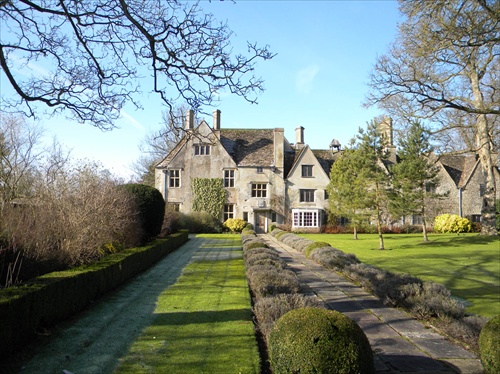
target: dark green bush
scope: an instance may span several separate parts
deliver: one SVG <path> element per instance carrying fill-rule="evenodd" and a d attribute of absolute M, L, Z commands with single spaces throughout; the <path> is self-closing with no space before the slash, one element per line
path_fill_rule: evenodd
<path fill-rule="evenodd" d="M 486 373 L 500 373 L 500 315 L 497 315 L 487 322 L 481 331 L 479 339 L 480 357 Z"/>
<path fill-rule="evenodd" d="M 139 212 L 139 217 L 144 235 L 143 238 L 144 241 L 150 240 L 160 234 L 163 223 L 165 211 L 165 202 L 162 195 L 156 188 L 141 184 L 127 184 L 123 186 L 127 191 L 133 195 Z"/>
<path fill-rule="evenodd" d="M 271 225 L 269 227 L 269 232 L 271 232 L 275 230 L 277 226 L 275 225 L 277 224 L 271 223 Z"/>
<path fill-rule="evenodd" d="M 325 247 L 330 247 L 332 246 L 328 243 L 324 242 L 313 242 L 306 247 L 304 252 L 307 258 L 308 257 L 309 259 L 311 252 L 315 249 Z"/>
<path fill-rule="evenodd" d="M 373 355 L 369 342 L 361 328 L 352 320 L 340 313 L 335 311 L 315 308 L 303 308 L 293 310 L 287 313 L 277 321 L 269 337 L 269 357 L 273 373 L 277 374 L 284 373 L 343 373 L 347 374 L 361 373 L 366 374 L 375 373 Z"/>
<path fill-rule="evenodd" d="M 187 230 L 191 233 L 218 233 L 222 232 L 222 226 L 221 222 L 210 214 L 202 211 L 203 212 L 193 212 L 189 214 L 181 214 L 180 219 L 178 225 L 181 229 Z"/>
<path fill-rule="evenodd" d="M 323 307 L 323 302 L 318 298 L 314 296 L 305 296 L 301 294 L 278 294 L 278 295 L 262 298 L 256 301 L 253 310 L 258 322 L 259 329 L 264 337 L 266 341 L 268 341 L 270 332 L 278 319 L 291 310 L 307 307 L 312 307 L 319 308 Z"/>

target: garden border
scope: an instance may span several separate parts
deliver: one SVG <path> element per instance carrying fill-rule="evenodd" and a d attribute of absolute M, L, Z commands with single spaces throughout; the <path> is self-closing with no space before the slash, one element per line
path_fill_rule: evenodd
<path fill-rule="evenodd" d="M 92 302 L 150 267 L 166 255 L 176 249 L 188 240 L 188 232 L 179 232 L 171 235 L 164 239 L 158 239 L 143 247 L 132 248 L 107 256 L 97 263 L 63 271 L 46 274 L 28 281 L 17 287 L 12 287 L 0 290 L 0 320 L 2 324 L 0 331 L 0 359 L 8 356 L 22 347 L 43 328 L 48 327 L 82 310 Z"/>

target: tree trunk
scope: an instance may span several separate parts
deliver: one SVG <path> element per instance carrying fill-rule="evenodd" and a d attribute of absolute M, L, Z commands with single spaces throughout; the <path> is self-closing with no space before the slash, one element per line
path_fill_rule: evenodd
<path fill-rule="evenodd" d="M 423 238 L 424 242 L 428 242 L 429 241 L 426 228 L 426 221 L 424 217 L 422 215 L 422 226 Z"/>
<path fill-rule="evenodd" d="M 354 235 L 353 239 L 356 240 L 358 239 L 357 226 L 355 223 L 353 226 L 353 230 L 354 234 L 352 235 Z"/>
<path fill-rule="evenodd" d="M 384 245 L 384 241 L 382 232 L 382 228 L 381 221 L 380 213 L 378 210 L 377 215 L 377 228 L 379 239 L 379 250 L 383 250 L 385 249 Z"/>
<path fill-rule="evenodd" d="M 477 152 L 485 177 L 485 191 L 483 197 L 483 202 L 481 214 L 482 216 L 482 224 L 481 235 L 498 235 L 495 218 L 495 209 L 496 187 L 493 162 L 492 161 L 492 143 L 489 135 L 488 120 L 485 114 L 481 114 L 477 116 L 476 125 L 476 134 Z M 480 109 L 484 109 L 484 100 L 479 83 L 479 78 L 475 70 L 472 67 L 470 77 L 472 91 L 476 108 Z"/>

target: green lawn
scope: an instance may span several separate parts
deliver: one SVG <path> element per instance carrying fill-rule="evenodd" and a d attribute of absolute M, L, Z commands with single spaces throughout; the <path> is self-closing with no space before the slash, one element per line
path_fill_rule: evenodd
<path fill-rule="evenodd" d="M 260 373 L 260 360 L 252 321 L 251 306 L 241 249 L 241 240 L 239 235 L 205 236 L 208 240 L 193 257 L 193 262 L 186 267 L 177 282 L 161 294 L 158 301 L 153 322 L 132 345 L 126 357 L 122 358 L 116 373 L 136 373 L 140 372 L 179 373 Z"/>
<path fill-rule="evenodd" d="M 334 247 L 348 253 L 354 253 L 360 261 L 377 266 L 382 269 L 398 273 L 408 273 L 423 279 L 443 284 L 451 291 L 453 296 L 466 300 L 469 305 L 466 312 L 487 316 L 492 316 L 500 314 L 500 242 L 498 237 L 486 237 L 475 234 L 467 234 L 458 236 L 453 234 L 429 234 L 430 243 L 424 243 L 421 234 L 414 234 L 384 235 L 386 250 L 378 250 L 378 235 L 360 234 L 358 240 L 353 240 L 352 234 L 300 234 L 306 238 L 330 243 Z"/>

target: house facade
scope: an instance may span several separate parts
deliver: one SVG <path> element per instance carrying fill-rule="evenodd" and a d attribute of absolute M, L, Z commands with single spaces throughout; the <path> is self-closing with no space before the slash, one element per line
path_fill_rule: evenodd
<path fill-rule="evenodd" d="M 226 129 L 221 126 L 221 112 L 217 109 L 213 114 L 212 126 L 203 121 L 195 127 L 193 110 L 186 113 L 185 135 L 162 161 L 155 167 L 155 186 L 163 195 L 167 204 L 182 213 L 192 213 L 194 198 L 191 182 L 195 178 L 218 178 L 223 180 L 226 197 L 221 219 L 240 218 L 253 224 L 257 232 L 267 232 L 271 222 L 289 225 L 293 230 L 318 232 L 325 223 L 328 204 L 327 188 L 331 166 L 340 154 L 340 145 L 334 142 L 328 150 L 312 150 L 304 141 L 304 127 L 297 127 L 295 134 L 295 143 L 290 143 L 284 136 L 284 128 L 264 129 Z M 482 203 L 481 190 L 484 180 L 480 165 L 473 155 L 441 156 L 438 160 L 441 184 L 438 192 L 448 192 L 448 197 L 434 207 L 433 214 L 454 213 L 476 220 L 480 217 Z M 396 149 L 393 143 L 391 122 L 387 121 L 382 126 L 388 149 L 396 163 Z M 500 180 L 496 167 L 497 186 Z"/>
<path fill-rule="evenodd" d="M 335 151 L 313 151 L 304 142 L 304 127 L 299 127 L 296 131 L 296 143 L 292 144 L 285 138 L 283 128 L 265 129 L 221 129 L 221 113 L 217 109 L 213 114 L 213 125 L 209 126 L 204 120 L 195 128 L 193 111 L 188 111 L 186 116 L 185 135 L 166 157 L 155 168 L 155 186 L 163 195 L 167 204 L 184 213 L 191 213 L 194 199 L 191 183 L 193 178 L 222 178 L 226 192 L 226 202 L 221 216 L 223 220 L 230 218 L 241 218 L 253 224 L 257 232 L 266 232 L 271 222 L 290 223 L 293 229 L 319 231 L 325 220 L 325 213 L 328 203 L 325 189 L 329 181 L 329 171 L 335 157 Z"/>

